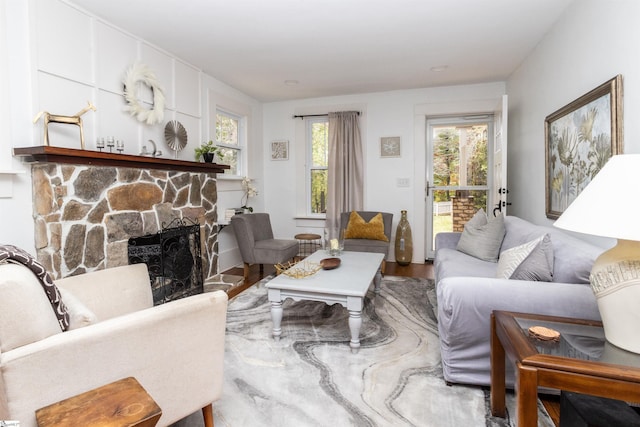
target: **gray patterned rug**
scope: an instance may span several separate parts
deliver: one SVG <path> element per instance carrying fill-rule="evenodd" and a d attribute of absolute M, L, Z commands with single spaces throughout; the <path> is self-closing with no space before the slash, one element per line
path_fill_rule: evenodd
<path fill-rule="evenodd" d="M 386 276 L 383 280 L 380 294 L 369 293 L 365 301 L 360 352 L 352 355 L 349 345 L 348 312 L 340 305 L 328 306 L 323 303 L 285 301 L 282 325 L 282 339 L 278 342 L 272 340 L 270 310 L 264 281 L 235 297 L 229 304 L 225 361 L 225 384 L 222 398 L 214 404 L 215 426 L 223 427 L 272 426 L 276 427 L 347 426 L 504 427 L 516 424 L 511 418 L 503 419 L 490 416 L 488 388 L 458 385 L 447 386 L 442 378 L 437 330 L 435 289 L 432 280 Z M 176 425 L 181 427 L 202 425 L 201 413 L 196 413 Z M 554 425 L 541 408 L 540 425 Z M 515 414 L 513 395 L 508 395 L 507 405 L 511 414 Z"/>

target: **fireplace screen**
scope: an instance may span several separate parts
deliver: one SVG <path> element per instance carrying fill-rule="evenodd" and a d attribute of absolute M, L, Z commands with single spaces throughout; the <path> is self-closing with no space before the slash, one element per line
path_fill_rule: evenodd
<path fill-rule="evenodd" d="M 173 220 L 169 226 L 154 234 L 130 238 L 128 242 L 128 256 L 130 264 L 141 263 L 146 263 L 149 271 L 154 304 L 157 305 L 203 292 L 202 267 L 200 244 L 200 228 L 199 224 L 186 225 L 183 220 Z"/>

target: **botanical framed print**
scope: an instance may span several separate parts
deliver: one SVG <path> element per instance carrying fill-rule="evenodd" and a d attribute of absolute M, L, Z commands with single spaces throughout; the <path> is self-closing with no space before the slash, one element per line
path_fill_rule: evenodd
<path fill-rule="evenodd" d="M 380 140 L 380 157 L 400 157 L 401 152 L 400 137 L 381 137 Z"/>
<path fill-rule="evenodd" d="M 283 140 L 277 141 L 271 141 L 271 160 L 288 160 L 289 156 L 289 141 Z"/>
<path fill-rule="evenodd" d="M 556 220 L 597 174 L 611 156 L 622 152 L 623 131 L 622 100 L 622 76 L 618 75 L 545 118 L 545 145 L 546 165 L 545 169 L 546 191 L 546 217 Z"/>

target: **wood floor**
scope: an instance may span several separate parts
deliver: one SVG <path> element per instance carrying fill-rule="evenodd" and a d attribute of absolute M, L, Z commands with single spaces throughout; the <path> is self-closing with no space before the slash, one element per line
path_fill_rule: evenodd
<path fill-rule="evenodd" d="M 394 262 L 386 262 L 385 275 L 408 277 L 434 279 L 433 264 L 429 262 L 422 264 L 410 264 L 407 266 L 402 266 Z M 229 297 L 231 298 L 271 274 L 275 273 L 274 267 L 265 265 L 262 273 L 258 265 L 251 266 L 248 279 L 245 284 L 235 289 L 235 291 L 229 293 Z M 559 426 L 559 398 L 552 396 L 549 397 L 540 395 L 540 397 L 545 407 L 550 415 L 556 426 Z M 223 273 L 227 274 L 243 276 L 243 268 L 233 268 Z"/>

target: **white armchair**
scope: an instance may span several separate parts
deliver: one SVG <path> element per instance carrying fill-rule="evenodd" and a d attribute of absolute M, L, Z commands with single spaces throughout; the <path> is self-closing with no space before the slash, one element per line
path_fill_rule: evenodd
<path fill-rule="evenodd" d="M 222 393 L 224 344 L 227 302 L 227 294 L 221 291 L 197 295 L 154 307 L 146 264 L 137 264 L 103 270 L 58 280 L 56 284 L 70 313 L 70 330 L 62 332 L 40 283 L 32 272 L 22 265 L 0 263 L 0 419 L 21 421 L 21 427 L 36 427 L 35 410 L 81 393 L 129 376 L 135 377 L 163 410 L 158 426 L 169 425 L 201 409 L 207 426 L 213 426 L 211 405 Z"/>

